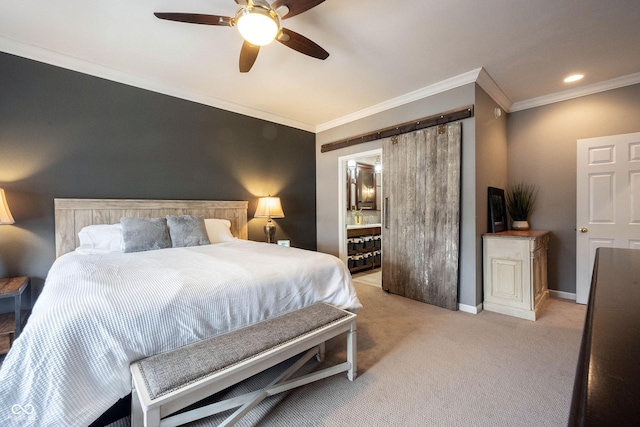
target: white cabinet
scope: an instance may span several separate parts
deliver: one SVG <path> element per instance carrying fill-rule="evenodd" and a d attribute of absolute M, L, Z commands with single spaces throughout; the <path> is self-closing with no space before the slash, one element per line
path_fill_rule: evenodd
<path fill-rule="evenodd" d="M 484 296 L 483 309 L 535 321 L 540 306 L 548 296 L 547 275 L 547 252 L 549 236 L 549 231 L 509 231 L 487 234 L 483 235 L 484 285 Z"/>

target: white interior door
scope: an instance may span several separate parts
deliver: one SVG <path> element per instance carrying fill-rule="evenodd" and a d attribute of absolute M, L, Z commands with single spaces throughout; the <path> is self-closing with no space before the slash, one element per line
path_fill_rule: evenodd
<path fill-rule="evenodd" d="M 593 265 L 596 249 L 600 247 L 607 247 L 640 249 L 640 133 L 628 134 L 577 140 L 577 178 L 576 299 L 578 303 L 586 304 L 588 300 Z"/>

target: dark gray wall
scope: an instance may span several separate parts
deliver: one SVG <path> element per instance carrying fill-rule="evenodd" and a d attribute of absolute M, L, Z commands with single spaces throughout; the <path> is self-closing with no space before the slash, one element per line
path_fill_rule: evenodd
<path fill-rule="evenodd" d="M 270 194 L 281 196 L 286 218 L 276 220 L 278 227 L 277 238 L 289 238 L 293 246 L 316 250 L 315 175 L 315 136 L 311 133 L 199 104 L 93 77 L 6 54 L 0 53 L 0 187 L 5 189 L 16 225 L 0 225 L 0 278 L 28 274 L 40 288 L 55 257 L 53 198 L 116 198 L 249 200 L 249 239 L 264 241 L 263 225 L 266 219 L 252 219 L 259 196 Z"/>

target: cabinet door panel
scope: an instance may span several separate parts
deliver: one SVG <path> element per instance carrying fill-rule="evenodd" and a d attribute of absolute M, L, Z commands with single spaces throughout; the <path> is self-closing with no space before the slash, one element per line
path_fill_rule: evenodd
<path fill-rule="evenodd" d="M 521 304 L 523 299 L 522 278 L 522 261 L 518 260 L 513 260 L 494 258 L 491 260 L 492 268 L 492 284 L 491 295 L 492 299 L 498 298 L 511 300 Z"/>

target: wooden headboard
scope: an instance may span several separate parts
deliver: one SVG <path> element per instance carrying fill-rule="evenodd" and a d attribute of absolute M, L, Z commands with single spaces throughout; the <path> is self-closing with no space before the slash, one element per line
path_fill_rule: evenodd
<path fill-rule="evenodd" d="M 78 232 L 87 225 L 120 223 L 120 217 L 156 218 L 168 215 L 187 215 L 202 216 L 209 218 L 228 219 L 231 223 L 231 231 L 234 236 L 243 239 L 248 239 L 247 218 L 248 201 L 242 201 L 145 200 L 111 199 L 54 199 L 55 223 L 56 257 L 72 251 L 79 245 L 78 238 Z"/>

